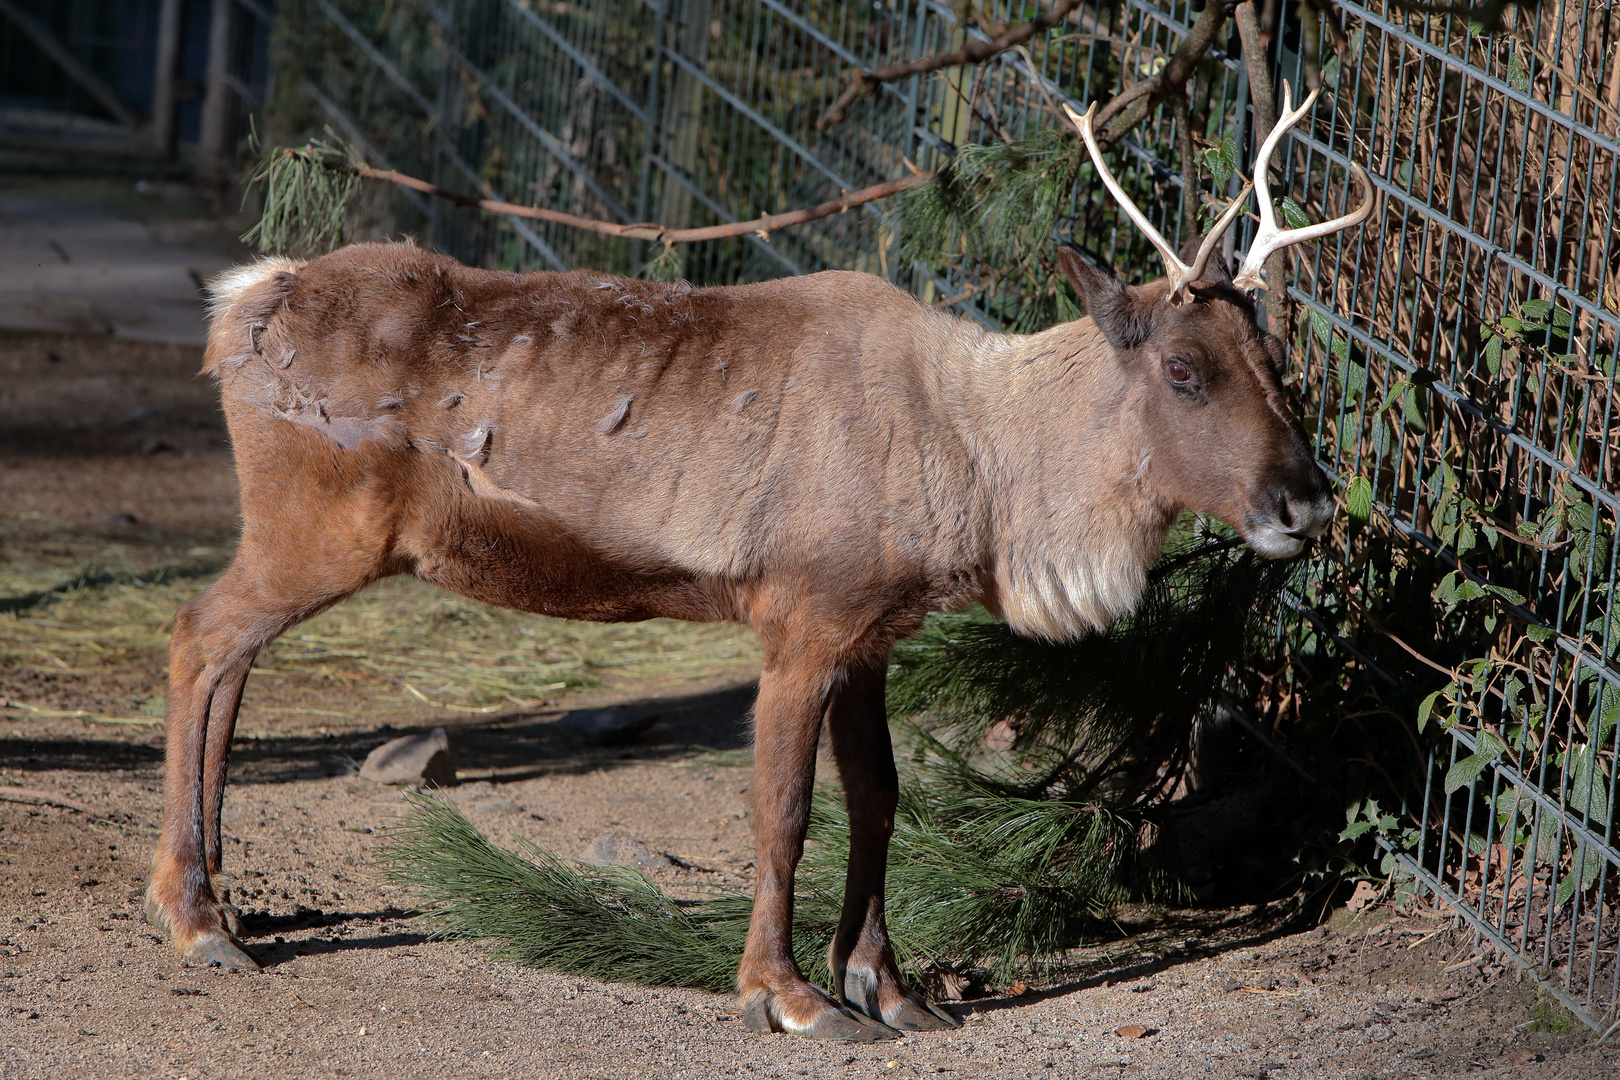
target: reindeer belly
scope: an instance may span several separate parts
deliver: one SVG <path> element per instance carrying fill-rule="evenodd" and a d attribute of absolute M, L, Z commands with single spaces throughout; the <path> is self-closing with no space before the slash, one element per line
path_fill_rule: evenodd
<path fill-rule="evenodd" d="M 659 616 L 709 622 L 727 616 L 715 583 L 625 544 L 615 544 L 589 534 L 589 523 L 570 522 L 533 501 L 522 502 L 467 484 L 464 474 L 441 482 L 434 498 L 417 501 L 400 542 L 417 578 L 490 604 L 555 617 L 600 621 L 636 621 Z"/>

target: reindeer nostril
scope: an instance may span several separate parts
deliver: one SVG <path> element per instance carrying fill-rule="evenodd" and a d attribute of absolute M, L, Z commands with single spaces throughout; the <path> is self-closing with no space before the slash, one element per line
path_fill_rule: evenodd
<path fill-rule="evenodd" d="M 1281 492 L 1278 497 L 1275 514 L 1278 525 L 1281 531 L 1291 533 L 1296 531 L 1297 519 L 1290 496 L 1285 492 Z"/>

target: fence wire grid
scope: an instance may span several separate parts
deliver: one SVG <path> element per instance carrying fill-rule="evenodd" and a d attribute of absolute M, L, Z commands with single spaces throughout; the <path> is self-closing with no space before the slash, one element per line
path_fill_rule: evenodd
<path fill-rule="evenodd" d="M 1353 665 L 1376 706 L 1398 717 L 1425 766 L 1398 814 L 1363 804 L 1346 832 L 1373 831 L 1399 889 L 1436 895 L 1596 1030 L 1620 1021 L 1616 756 L 1620 746 L 1620 630 L 1611 603 L 1620 548 L 1615 367 L 1620 340 L 1620 238 L 1614 213 L 1620 173 L 1620 9 L 1586 0 L 1553 0 L 1507 13 L 1505 30 L 1485 37 L 1457 16 L 1415 14 L 1388 0 L 1340 0 L 1350 46 L 1321 53 L 1323 96 L 1281 157 L 1282 188 L 1314 219 L 1343 214 L 1359 196 L 1345 180 L 1351 160 L 1368 168 L 1379 202 L 1366 226 L 1295 251 L 1286 337 L 1321 463 L 1339 482 L 1349 514 L 1288 595 L 1281 633 L 1305 664 L 1330 656 Z M 281 112 L 315 128 L 326 123 L 382 164 L 456 188 L 608 220 L 682 227 L 752 219 L 945 163 L 961 146 L 1023 137 L 1054 124 L 1045 96 L 1083 106 L 1149 74 L 1185 37 L 1197 14 L 1179 0 L 1089 2 L 1030 46 L 1040 81 L 1020 54 L 886 84 L 826 132 L 814 127 L 854 66 L 870 70 L 984 36 L 935 0 L 843 3 L 808 0 L 290 0 L 279 6 Z M 869 270 L 991 327 L 1014 326 L 1032 302 L 1029 283 L 988 277 L 966 260 L 933 269 L 902 258 L 902 220 L 893 205 L 874 204 L 790 230 L 689 246 L 682 275 L 698 283 L 732 283 L 833 268 Z M 494 219 L 414 196 L 373 194 L 372 221 L 475 263 L 512 269 L 591 267 L 635 274 L 654 253 L 641 244 L 541 223 Z M 1161 108 L 1115 154 L 1115 168 L 1165 234 L 1175 237 L 1201 179 L 1182 175 L 1174 114 Z M 1197 138 L 1232 149 L 1246 174 L 1253 145 L 1249 79 L 1230 25 L 1191 84 Z M 1106 262 L 1156 277 L 1155 258 L 1082 171 L 1064 227 Z M 1270 70 L 1299 88 L 1317 38 L 1288 15 L 1271 45 Z M 1041 6 L 1003 0 L 983 6 L 990 19 L 1021 22 Z"/>

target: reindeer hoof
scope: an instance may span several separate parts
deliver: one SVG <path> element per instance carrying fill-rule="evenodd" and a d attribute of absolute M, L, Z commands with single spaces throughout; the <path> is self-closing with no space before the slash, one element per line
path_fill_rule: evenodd
<path fill-rule="evenodd" d="M 143 910 L 143 918 L 146 923 L 154 927 L 161 933 L 167 936 L 171 935 L 171 920 L 154 893 L 153 889 L 149 886 L 145 894 Z"/>
<path fill-rule="evenodd" d="M 262 969 L 259 963 L 233 938 L 221 931 L 202 935 L 184 951 L 185 958 L 194 963 L 219 967 L 229 971 L 241 971 L 256 972 Z"/>
<path fill-rule="evenodd" d="M 743 1003 L 742 1020 L 749 1031 L 761 1034 L 783 1032 L 818 1040 L 863 1043 L 898 1038 L 900 1033 L 881 1022 L 835 1005 L 826 999 L 809 1017 L 802 1016 L 808 1003 L 802 1000 L 792 1000 L 788 1007 L 772 1001 L 766 993 L 759 992 Z"/>
<path fill-rule="evenodd" d="M 881 976 L 872 968 L 850 967 L 843 973 L 844 1002 L 855 1015 L 863 1015 L 899 1031 L 935 1031 L 959 1027 L 961 1023 L 948 1013 L 926 1001 L 924 997 L 899 985 L 897 975 Z M 883 1005 L 883 998 L 897 996 L 890 1005 Z"/>
<path fill-rule="evenodd" d="M 176 939 L 173 918 L 158 898 L 156 892 L 149 886 L 144 900 L 143 915 L 145 921 L 169 938 L 189 961 L 234 971 L 258 971 L 262 968 L 237 939 L 240 923 L 237 909 L 227 904 L 215 905 L 221 929 L 204 930 L 183 947 Z"/>
<path fill-rule="evenodd" d="M 890 1026 L 857 1013 L 830 1009 L 820 1015 L 804 1030 L 794 1032 L 813 1039 L 857 1043 L 868 1043 L 899 1038 L 900 1034 Z"/>
<path fill-rule="evenodd" d="M 931 1031 L 953 1029 L 960 1026 L 960 1021 L 939 1007 L 913 994 L 908 994 L 895 1005 L 883 1010 L 882 1019 L 888 1025 L 901 1031 Z"/>

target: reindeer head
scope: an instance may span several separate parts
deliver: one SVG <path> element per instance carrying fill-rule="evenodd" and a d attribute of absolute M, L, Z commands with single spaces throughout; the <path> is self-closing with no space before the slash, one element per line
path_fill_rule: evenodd
<path fill-rule="evenodd" d="M 1128 286 L 1083 261 L 1073 249 L 1061 249 L 1059 262 L 1126 372 L 1127 400 L 1146 449 L 1141 480 L 1166 502 L 1216 516 L 1234 526 L 1261 555 L 1274 558 L 1293 556 L 1329 526 L 1334 506 L 1328 481 L 1314 460 L 1309 440 L 1284 395 L 1285 358 L 1282 344 L 1258 325 L 1251 290 L 1266 287 L 1260 270 L 1272 251 L 1360 224 L 1372 211 L 1371 184 L 1362 169 L 1353 166 L 1369 196 L 1354 213 L 1330 222 L 1287 231 L 1276 228 L 1266 177 L 1269 159 L 1283 134 L 1309 112 L 1315 91 L 1293 112 L 1285 83 L 1282 118 L 1261 147 L 1255 165 L 1255 185 L 1260 198 L 1261 227 L 1236 280 L 1215 249 L 1246 201 L 1247 187 L 1202 242 L 1193 240 L 1178 254 L 1123 192 L 1104 162 L 1091 127 L 1095 104 L 1082 116 L 1064 106 L 1088 146 L 1101 179 L 1126 213 L 1161 253 L 1169 271 L 1167 277 L 1140 287 Z"/>

